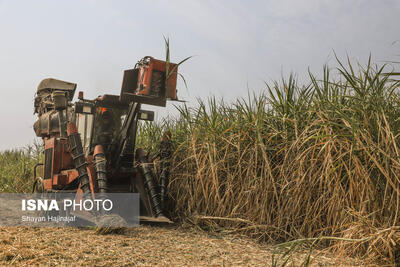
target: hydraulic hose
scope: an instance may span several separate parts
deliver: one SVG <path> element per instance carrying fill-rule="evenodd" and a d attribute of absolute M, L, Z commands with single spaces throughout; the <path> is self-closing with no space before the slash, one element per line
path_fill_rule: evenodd
<path fill-rule="evenodd" d="M 83 192 L 85 197 L 89 196 L 91 191 L 90 186 L 89 177 L 87 171 L 87 164 L 83 150 L 82 143 L 80 137 L 80 135 L 77 130 L 75 123 L 70 122 L 67 127 L 68 141 L 72 156 L 75 169 L 78 171 L 78 178 Z"/>
<path fill-rule="evenodd" d="M 108 192 L 107 181 L 106 160 L 103 147 L 102 145 L 96 145 L 94 152 L 95 167 L 97 176 L 97 181 L 99 192 L 100 193 L 104 193 Z"/>
<path fill-rule="evenodd" d="M 158 192 L 156 184 L 153 178 L 152 172 L 150 168 L 148 166 L 147 158 L 145 153 L 143 149 L 139 148 L 136 151 L 136 159 L 138 163 L 138 166 L 144 178 L 144 184 L 149 196 L 151 205 L 156 217 L 163 216 L 164 216 L 162 212 L 161 205 L 160 196 Z"/>

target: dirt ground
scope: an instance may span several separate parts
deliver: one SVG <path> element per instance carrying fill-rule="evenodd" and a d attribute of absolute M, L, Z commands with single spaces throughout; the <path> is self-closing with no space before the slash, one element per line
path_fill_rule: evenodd
<path fill-rule="evenodd" d="M 189 229 L 176 226 L 168 227 L 143 226 L 128 229 L 124 234 L 116 234 L 102 235 L 96 234 L 95 229 L 59 228 L 0 227 L 0 265 L 37 266 L 157 266 L 273 266 L 273 248 L 269 245 L 258 244 L 255 240 L 236 236 L 217 236 L 197 230 Z M 311 266 L 336 266 L 328 256 L 313 252 Z M 308 253 L 296 253 L 289 262 L 288 266 L 300 266 Z M 274 258 L 278 258 L 282 255 L 276 254 Z M 275 266 L 281 266 L 282 262 Z"/>

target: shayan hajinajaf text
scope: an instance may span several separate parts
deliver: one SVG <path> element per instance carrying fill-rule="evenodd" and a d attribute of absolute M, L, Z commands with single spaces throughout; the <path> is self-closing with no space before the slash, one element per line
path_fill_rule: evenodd
<path fill-rule="evenodd" d="M 64 222 L 68 222 L 66 223 L 75 222 L 76 220 L 76 216 L 34 216 L 22 216 L 21 219 L 22 222 L 31 222 L 35 223 L 42 222 L 57 222 L 55 223 Z"/>

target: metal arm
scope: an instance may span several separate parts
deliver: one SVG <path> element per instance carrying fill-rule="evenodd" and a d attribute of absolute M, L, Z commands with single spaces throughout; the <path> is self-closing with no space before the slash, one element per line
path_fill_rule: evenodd
<path fill-rule="evenodd" d="M 111 162 L 114 164 L 116 170 L 118 170 L 120 166 L 121 160 L 126 153 L 129 145 L 128 146 L 129 137 L 136 134 L 136 128 L 133 132 L 131 127 L 136 127 L 137 117 L 139 113 L 140 107 L 140 103 L 131 102 L 129 106 L 128 113 L 119 133 L 113 142 L 114 146 L 113 145 L 113 150 Z M 132 154 L 134 150 L 132 147 Z M 131 137 L 135 139 L 135 136 Z"/>

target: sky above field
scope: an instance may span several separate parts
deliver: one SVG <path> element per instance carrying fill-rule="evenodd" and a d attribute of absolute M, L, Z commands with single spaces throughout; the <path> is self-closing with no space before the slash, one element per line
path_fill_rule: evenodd
<path fill-rule="evenodd" d="M 24 146 L 33 142 L 35 136 L 32 126 L 36 118 L 33 114 L 33 100 L 37 85 L 43 78 L 52 77 L 77 83 L 79 89 L 85 92 L 85 97 L 90 99 L 106 93 L 119 94 L 124 69 L 130 68 L 142 57 L 148 55 L 163 59 L 165 55 L 163 35 L 170 38 L 172 61 L 178 61 L 188 56 L 196 55 L 181 66 L 180 71 L 187 80 L 188 88 L 180 81 L 178 85 L 178 95 L 190 105 L 195 105 L 197 97 L 205 99 L 209 96 L 223 97 L 228 101 L 247 96 L 248 90 L 258 93 L 265 90 L 265 84 L 294 72 L 300 81 L 306 81 L 308 69 L 318 74 L 325 63 L 333 68 L 337 66 L 333 51 L 343 60 L 347 53 L 352 60 L 365 62 L 371 52 L 374 61 L 381 64 L 387 61 L 400 61 L 400 0 L 355 0 L 231 1 L 108 1 L 102 0 L 36 1 L 0 0 L 0 110 L 2 127 L 0 133 L 0 150 Z M 158 118 L 175 113 L 173 104 L 169 104 L 166 110 L 159 110 Z"/>

